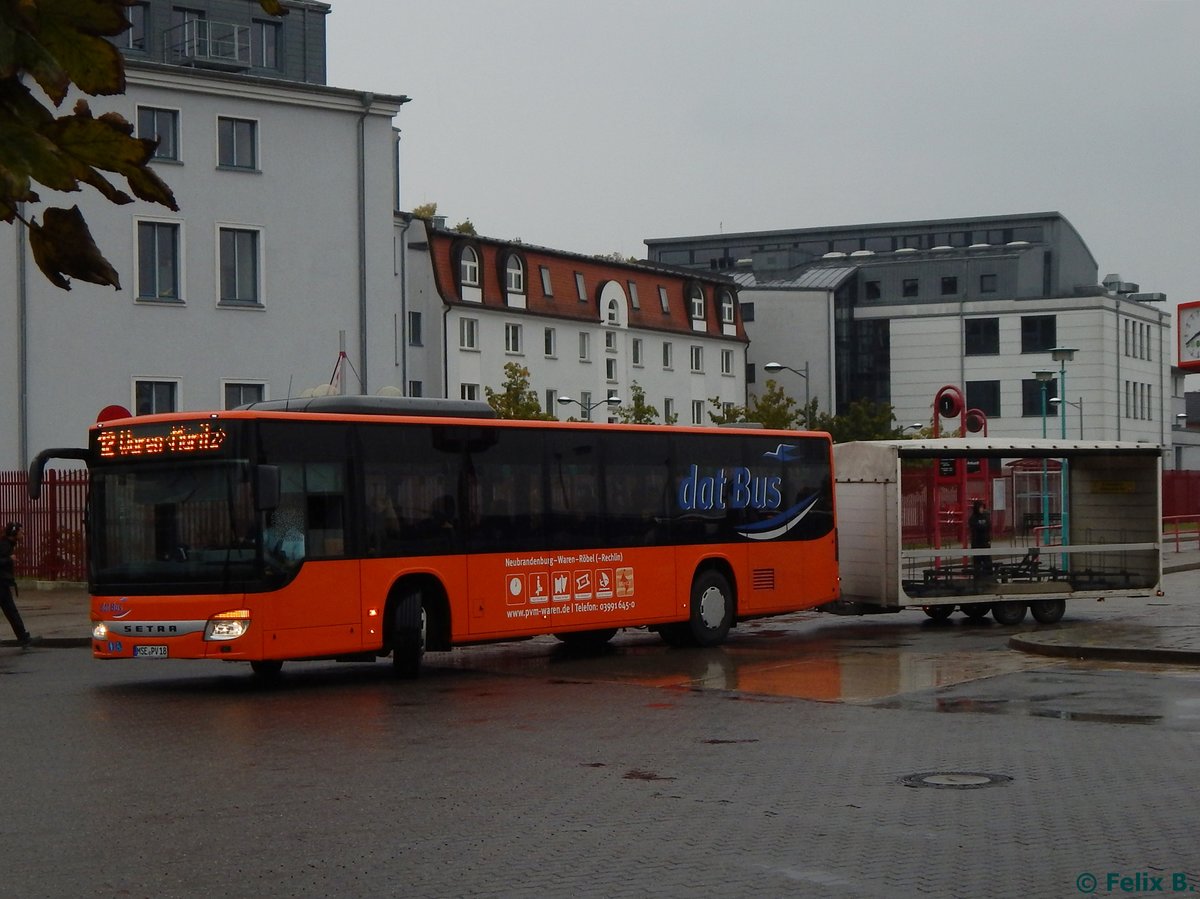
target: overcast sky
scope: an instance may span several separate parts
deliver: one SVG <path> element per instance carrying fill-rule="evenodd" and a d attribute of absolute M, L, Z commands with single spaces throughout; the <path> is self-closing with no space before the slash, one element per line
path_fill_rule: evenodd
<path fill-rule="evenodd" d="M 1112 272 L 1168 297 L 1167 309 L 1200 296 L 1200 2 L 1024 1 L 865 0 L 329 0 L 329 84 L 411 97 L 400 113 L 402 207 L 436 201 L 451 225 L 469 218 L 481 234 L 589 254 L 617 251 L 644 259 L 647 238 L 1059 210 L 1076 227 L 1098 261 L 1100 278 Z"/>

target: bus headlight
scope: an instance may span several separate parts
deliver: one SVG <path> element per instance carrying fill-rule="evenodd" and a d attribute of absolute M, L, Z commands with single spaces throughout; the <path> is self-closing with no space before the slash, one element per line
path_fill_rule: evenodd
<path fill-rule="evenodd" d="M 205 641 L 226 641 L 240 638 L 248 632 L 250 625 L 250 611 L 242 609 L 229 611 L 218 614 L 209 619 L 206 625 L 204 636 Z"/>
<path fill-rule="evenodd" d="M 101 621 L 97 621 L 93 623 L 92 636 L 94 640 L 99 641 L 107 640 L 108 632 L 105 622 Z"/>

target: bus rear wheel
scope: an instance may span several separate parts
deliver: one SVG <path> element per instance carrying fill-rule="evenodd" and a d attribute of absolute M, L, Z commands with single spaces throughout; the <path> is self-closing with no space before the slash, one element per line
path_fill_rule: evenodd
<path fill-rule="evenodd" d="M 732 625 L 734 616 L 734 600 L 732 591 L 726 577 L 714 570 L 708 570 L 698 574 L 693 583 L 691 594 L 691 612 L 688 624 L 688 629 L 693 642 L 702 647 L 716 646 L 724 642 Z"/>
<path fill-rule="evenodd" d="M 1057 599 L 1035 600 L 1029 603 L 1029 608 L 1035 621 L 1041 624 L 1051 624 L 1059 622 L 1063 618 L 1065 611 L 1065 599 Z"/>
<path fill-rule="evenodd" d="M 940 622 L 948 620 L 951 616 L 955 607 L 952 605 L 935 605 L 931 606 L 924 606 L 923 611 L 929 618 L 936 622 Z"/>

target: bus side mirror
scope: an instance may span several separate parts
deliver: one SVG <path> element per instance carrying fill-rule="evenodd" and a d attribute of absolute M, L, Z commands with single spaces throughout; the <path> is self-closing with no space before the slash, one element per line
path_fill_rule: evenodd
<path fill-rule="evenodd" d="M 279 467 L 270 465 L 259 465 L 254 468 L 255 476 L 255 494 L 257 511 L 271 511 L 276 509 L 280 502 L 281 481 Z"/>

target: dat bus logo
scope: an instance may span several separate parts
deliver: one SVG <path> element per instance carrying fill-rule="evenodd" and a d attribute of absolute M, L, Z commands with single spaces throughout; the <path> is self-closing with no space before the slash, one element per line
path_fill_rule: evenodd
<path fill-rule="evenodd" d="M 679 485 L 678 502 L 680 509 L 687 511 L 706 511 L 753 508 L 759 510 L 778 509 L 782 504 L 781 475 L 756 475 L 746 466 L 716 469 L 711 475 L 702 474 L 698 465 L 693 464 Z"/>

